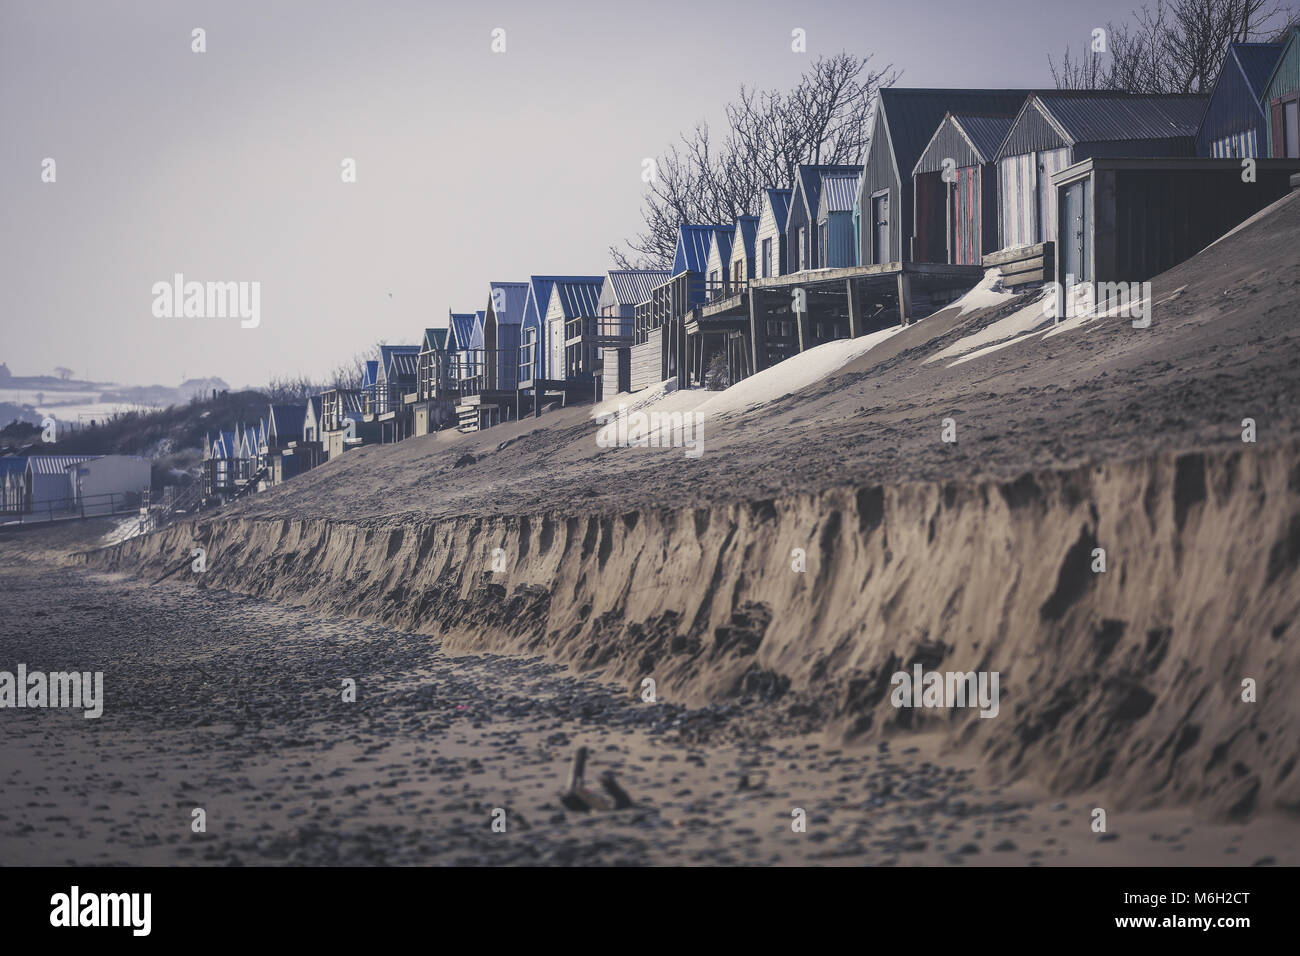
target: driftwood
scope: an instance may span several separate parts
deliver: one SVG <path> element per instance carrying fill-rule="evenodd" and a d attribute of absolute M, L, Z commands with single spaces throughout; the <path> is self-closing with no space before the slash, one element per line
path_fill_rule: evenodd
<path fill-rule="evenodd" d="M 624 809 L 634 804 L 629 794 L 618 784 L 613 771 L 605 771 L 600 780 L 601 791 L 589 789 L 584 780 L 588 749 L 584 745 L 575 751 L 566 788 L 560 795 L 561 804 L 567 809 L 578 812 L 588 812 L 592 810 L 613 810 Z"/>

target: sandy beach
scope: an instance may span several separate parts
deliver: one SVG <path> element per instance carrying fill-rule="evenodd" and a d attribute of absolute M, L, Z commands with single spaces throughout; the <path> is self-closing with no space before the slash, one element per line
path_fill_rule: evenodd
<path fill-rule="evenodd" d="M 10 711 L 0 759 L 0 858 L 5 864 L 414 865 L 510 864 L 1127 865 L 1260 865 L 1300 863 L 1300 826 L 1266 813 L 1243 825 L 1210 824 L 1189 812 L 1111 812 L 1106 835 L 1091 832 L 1091 810 L 1114 805 L 1103 789 L 1056 798 L 1030 782 L 998 787 L 972 758 L 950 752 L 940 734 L 903 735 L 848 747 L 788 719 L 753 697 L 697 709 L 664 700 L 647 704 L 631 689 L 574 674 L 532 657 L 450 654 L 435 639 L 361 620 L 343 619 L 187 582 L 161 582 L 67 567 L 59 559 L 99 523 L 77 526 L 0 541 L 0 569 L 8 613 L 31 621 L 26 629 L 5 629 L 0 657 L 49 668 L 101 669 L 105 676 L 105 713 L 95 721 L 71 711 Z M 588 814 L 565 811 L 557 799 L 576 745 L 592 750 L 591 773 L 612 770 L 636 802 L 629 810 Z M 342 702 L 342 678 L 357 681 L 356 703 Z M 206 812 L 206 833 L 191 831 L 195 807 Z M 793 810 L 806 810 L 806 831 L 792 830 Z M 505 810 L 505 833 L 491 829 L 496 809 Z"/>

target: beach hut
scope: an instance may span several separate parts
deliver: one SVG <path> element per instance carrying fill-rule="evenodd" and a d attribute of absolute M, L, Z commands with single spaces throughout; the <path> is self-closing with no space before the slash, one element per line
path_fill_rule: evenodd
<path fill-rule="evenodd" d="M 922 260 L 974 265 L 981 264 L 983 255 L 998 248 L 997 169 L 994 158 L 1014 119 L 1013 115 L 959 114 L 947 113 L 912 170 L 914 179 L 936 175 L 945 186 L 943 227 L 918 234 L 914 249 Z"/>
<path fill-rule="evenodd" d="M 363 392 L 358 389 L 333 388 L 324 391 L 321 396 L 321 437 L 324 461 L 334 458 L 350 448 L 356 447 L 378 439 L 377 430 L 374 425 L 363 420 Z"/>
<path fill-rule="evenodd" d="M 72 502 L 72 510 L 83 517 L 109 515 L 140 508 L 143 492 L 151 488 L 151 461 L 144 457 L 120 455 L 104 455 L 65 465 Z"/>
<path fill-rule="evenodd" d="M 1267 153 L 1268 135 L 1268 111 L 1263 100 L 1265 87 L 1282 51 L 1282 43 L 1233 43 L 1229 48 L 1213 87 L 1200 124 L 1197 139 L 1197 155 L 1204 157 L 1227 158 L 1258 157 Z"/>
<path fill-rule="evenodd" d="M 1195 142 L 1208 97 L 1200 95 L 1133 95 L 1121 92 L 1059 91 L 1033 94 L 1025 100 L 998 152 L 999 245 L 1002 249 L 1050 242 L 1056 233 L 1056 205 L 1052 200 L 1051 175 L 1088 157 L 1194 157 Z"/>
<path fill-rule="evenodd" d="M 731 252 L 735 236 L 734 226 L 717 230 L 711 236 L 710 247 L 704 270 L 705 274 L 705 301 L 719 300 L 727 297 L 730 286 L 730 270 Z"/>
<path fill-rule="evenodd" d="M 772 277 L 786 274 L 787 258 L 786 232 L 792 189 L 770 187 L 763 190 L 758 224 L 755 233 L 755 277 Z"/>
<path fill-rule="evenodd" d="M 25 504 L 25 482 L 27 467 L 27 457 L 7 455 L 0 458 L 0 512 L 12 514 L 22 512 Z"/>
<path fill-rule="evenodd" d="M 525 305 L 530 286 L 527 282 L 498 282 L 490 282 L 488 305 L 483 314 L 484 338 L 484 388 L 489 391 L 512 392 L 516 390 L 519 378 L 521 331 Z"/>
<path fill-rule="evenodd" d="M 412 416 L 414 435 L 419 436 L 428 434 L 454 422 L 456 390 L 453 381 L 450 355 L 451 327 L 443 328 L 429 328 L 425 330 L 417 358 L 417 374 Z"/>
<path fill-rule="evenodd" d="M 631 347 L 634 341 L 634 325 L 636 305 L 649 300 L 652 288 L 670 279 L 668 270 L 646 270 L 626 269 L 608 271 L 603 279 L 597 307 L 600 315 L 603 334 L 608 338 L 617 340 L 618 344 L 601 346 L 599 359 L 601 366 L 601 389 L 598 400 L 631 390 Z"/>
<path fill-rule="evenodd" d="M 856 265 L 857 247 L 853 214 L 861 173 L 832 173 L 824 176 L 816 216 L 816 260 L 818 268 L 838 268 Z"/>
<path fill-rule="evenodd" d="M 472 365 L 471 344 L 473 340 L 476 314 L 472 312 L 456 313 L 449 310 L 447 347 L 452 388 L 458 392 L 461 380 L 467 376 Z"/>
<path fill-rule="evenodd" d="M 787 273 L 822 268 L 816 233 L 823 183 L 829 175 L 849 175 L 856 177 L 861 174 L 863 167 L 858 165 L 801 165 L 797 167 L 786 226 Z M 849 215 L 851 221 L 851 205 Z"/>
<path fill-rule="evenodd" d="M 301 441 L 308 408 L 307 404 L 273 404 L 269 408 L 266 427 L 264 457 L 268 470 L 266 485 L 274 485 L 299 473 L 296 446 Z M 284 463 L 286 458 L 290 459 L 289 464 Z"/>
<path fill-rule="evenodd" d="M 1063 285 L 1088 284 L 1092 290 L 1092 302 L 1139 305 L 1147 293 L 1132 284 L 1141 283 L 1185 261 L 1266 206 L 1290 192 L 1290 178 L 1300 172 L 1300 159 L 1257 158 L 1254 180 L 1242 181 L 1240 159 L 1091 157 L 1052 175 L 1052 193 L 1057 210 L 1056 271 Z M 1062 288 L 1057 297 L 1057 316 L 1065 315 L 1066 292 Z"/>
<path fill-rule="evenodd" d="M 729 266 L 731 290 L 743 289 L 756 274 L 757 247 L 756 240 L 760 216 L 742 215 L 736 219 Z"/>
<path fill-rule="evenodd" d="M 1264 87 L 1262 100 L 1267 106 L 1269 116 L 1268 137 L 1268 155 L 1277 158 L 1300 158 L 1300 25 L 1291 29 L 1275 66 Z"/>
<path fill-rule="evenodd" d="M 591 398 L 595 395 L 596 355 L 598 347 L 596 328 L 603 277 L 591 277 L 582 280 L 560 279 L 552 284 L 551 297 L 545 313 L 546 340 L 549 348 L 547 363 L 552 378 L 565 381 L 566 403 L 572 391 L 578 397 Z"/>
<path fill-rule="evenodd" d="M 375 386 L 375 418 L 378 425 L 380 442 L 391 443 L 410 437 L 414 429 L 413 403 L 417 385 L 420 345 L 396 345 L 380 347 L 381 358 Z"/>
<path fill-rule="evenodd" d="M 859 221 L 860 264 L 866 265 L 913 261 L 912 242 L 916 209 L 931 210 L 943 207 L 943 183 L 922 183 L 932 192 L 917 200 L 913 172 L 917 161 L 946 113 L 1012 114 L 1018 110 L 1028 94 L 1028 90 L 995 90 L 917 89 L 890 87 L 880 90 L 874 111 L 871 139 L 857 199 L 856 214 Z"/>
<path fill-rule="evenodd" d="M 27 457 L 25 470 L 23 512 L 55 517 L 72 513 L 74 506 L 74 497 L 69 468 L 83 463 L 96 456 L 35 455 Z"/>

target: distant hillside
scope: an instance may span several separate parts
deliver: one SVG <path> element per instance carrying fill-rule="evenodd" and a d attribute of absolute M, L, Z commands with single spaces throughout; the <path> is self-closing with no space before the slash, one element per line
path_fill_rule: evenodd
<path fill-rule="evenodd" d="M 155 458 L 190 450 L 201 450 L 205 432 L 218 429 L 230 429 L 237 423 L 253 424 L 266 417 L 269 401 L 267 395 L 254 389 L 236 392 L 228 392 L 152 411 L 130 411 L 63 437 L 56 443 L 40 445 L 40 454 L 119 454 L 140 455 Z M 11 425 L 0 431 L 0 445 L 18 448 L 39 440 L 39 427 Z"/>

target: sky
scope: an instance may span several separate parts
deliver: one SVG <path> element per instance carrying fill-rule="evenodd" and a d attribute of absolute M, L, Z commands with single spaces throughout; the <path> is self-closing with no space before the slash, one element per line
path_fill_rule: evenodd
<path fill-rule="evenodd" d="M 607 249 L 640 230 L 642 164 L 702 120 L 716 124 L 740 84 L 788 89 L 815 56 L 847 50 L 901 70 L 900 86 L 1050 88 L 1047 55 L 1087 45 L 1094 27 L 1126 18 L 1137 0 L 911 0 L 907 3 L 660 0 L 652 5 L 568 0 L 446 3 L 439 0 L 0 0 L 0 276 L 4 314 L 0 358 L 15 375 L 47 374 L 65 365 L 79 378 L 144 385 L 217 375 L 236 388 L 298 374 L 320 377 L 378 341 L 417 343 L 425 327 L 445 325 L 447 312 L 483 309 L 491 280 L 523 281 L 531 274 L 599 274 L 611 267 Z M 259 283 L 259 321 L 171 314 L 156 301 L 155 285 L 180 273 L 187 282 Z M 806 31 L 807 53 L 791 51 L 791 31 Z M 203 29 L 206 52 L 193 52 L 195 28 Z M 494 30 L 504 30 L 504 52 L 493 52 Z M 355 182 L 343 182 L 347 159 L 355 161 Z"/>

